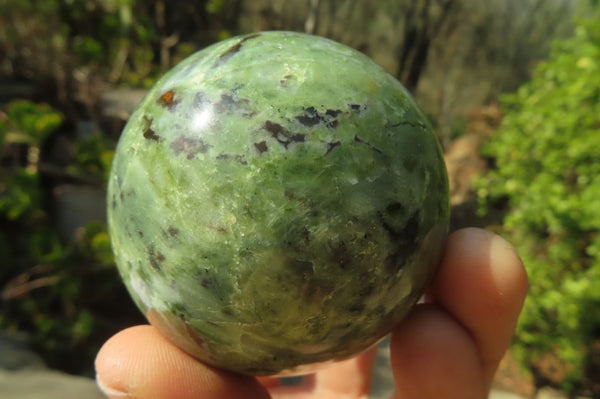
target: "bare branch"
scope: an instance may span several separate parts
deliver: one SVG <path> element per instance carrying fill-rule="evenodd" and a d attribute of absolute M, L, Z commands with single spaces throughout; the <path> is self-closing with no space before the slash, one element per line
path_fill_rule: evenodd
<path fill-rule="evenodd" d="M 316 27 L 319 10 L 320 0 L 309 0 L 309 11 L 307 19 L 306 19 L 304 28 L 306 33 L 314 34 Z"/>

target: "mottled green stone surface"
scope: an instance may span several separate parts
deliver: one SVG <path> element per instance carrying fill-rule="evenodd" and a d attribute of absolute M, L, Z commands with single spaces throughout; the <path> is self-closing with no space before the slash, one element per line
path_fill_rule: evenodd
<path fill-rule="evenodd" d="M 361 53 L 326 39 L 294 33 L 268 32 L 227 39 L 189 57 L 162 78 L 148 94 L 126 126 L 119 143 L 109 183 L 108 211 L 110 233 L 119 269 L 134 300 L 154 325 L 179 346 L 204 362 L 248 374 L 283 374 L 305 370 L 314 364 L 346 358 L 374 344 L 407 314 L 429 281 L 442 251 L 449 217 L 447 176 L 439 144 L 427 121 L 399 83 Z"/>

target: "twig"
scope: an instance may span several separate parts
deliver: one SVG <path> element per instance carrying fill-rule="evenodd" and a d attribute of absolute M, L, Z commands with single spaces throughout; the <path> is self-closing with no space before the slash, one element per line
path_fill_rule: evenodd
<path fill-rule="evenodd" d="M 21 297 L 36 289 L 53 285 L 59 282 L 61 278 L 59 275 L 53 275 L 31 279 L 33 276 L 52 271 L 55 268 L 51 265 L 36 265 L 27 271 L 17 276 L 6 284 L 6 285 L 2 291 L 0 296 L 2 300 L 9 300 Z"/>

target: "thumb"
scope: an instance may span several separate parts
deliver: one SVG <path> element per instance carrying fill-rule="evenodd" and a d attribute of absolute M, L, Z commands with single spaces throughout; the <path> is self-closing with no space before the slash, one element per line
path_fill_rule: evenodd
<path fill-rule="evenodd" d="M 267 399 L 269 395 L 256 379 L 215 369 L 204 364 L 183 352 L 168 341 L 152 326 L 146 325 L 134 327 L 121 331 L 106 342 L 98 354 L 95 362 L 97 383 L 101 390 L 111 399 L 122 398 L 164 399 L 176 398 L 181 399 L 204 398 L 230 398 Z"/>

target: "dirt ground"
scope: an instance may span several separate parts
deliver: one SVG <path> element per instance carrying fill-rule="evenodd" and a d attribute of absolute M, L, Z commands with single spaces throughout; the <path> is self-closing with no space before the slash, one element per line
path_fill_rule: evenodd
<path fill-rule="evenodd" d="M 496 389 L 517 394 L 526 398 L 533 398 L 536 390 L 533 377 L 529 372 L 520 367 L 509 350 L 501 362 L 494 381 L 493 388 Z"/>

